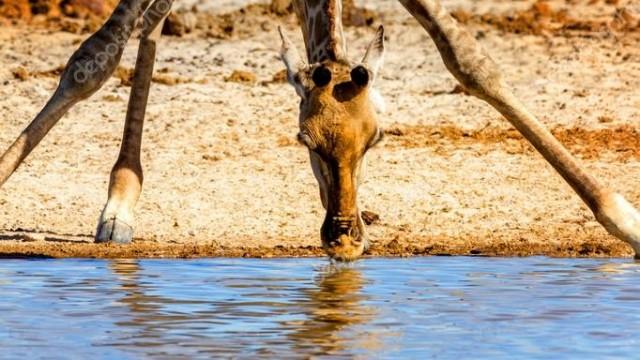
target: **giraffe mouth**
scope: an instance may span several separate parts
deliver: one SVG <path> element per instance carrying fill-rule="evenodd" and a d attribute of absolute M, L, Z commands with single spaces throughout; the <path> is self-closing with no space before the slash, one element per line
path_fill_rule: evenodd
<path fill-rule="evenodd" d="M 339 261 L 353 261 L 360 257 L 366 249 L 367 245 L 366 236 L 361 220 L 357 217 L 349 217 L 335 216 L 333 217 L 328 217 L 322 228 L 322 244 L 324 250 L 330 258 Z"/>
<path fill-rule="evenodd" d="M 365 242 L 360 238 L 354 238 L 347 235 L 343 235 L 329 242 L 323 241 L 323 248 L 326 254 L 332 259 L 337 261 L 346 262 L 357 260 L 365 251 Z"/>

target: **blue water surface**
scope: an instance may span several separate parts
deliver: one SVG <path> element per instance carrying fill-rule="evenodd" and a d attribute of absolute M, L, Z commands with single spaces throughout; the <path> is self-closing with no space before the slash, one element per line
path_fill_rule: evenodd
<path fill-rule="evenodd" d="M 637 358 L 640 341 L 640 265 L 629 259 L 590 259 L 431 257 L 400 259 L 369 259 L 346 265 L 332 265 L 325 259 L 84 260 L 0 260 L 0 357 L 21 359 L 256 358 L 435 358 L 440 359 L 505 358 Z"/>

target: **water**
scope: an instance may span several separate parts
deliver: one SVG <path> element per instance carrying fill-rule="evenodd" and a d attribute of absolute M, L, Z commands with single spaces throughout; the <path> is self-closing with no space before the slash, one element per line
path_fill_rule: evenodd
<path fill-rule="evenodd" d="M 0 261 L 0 349 L 2 358 L 116 358 L 306 358 L 325 355 L 335 358 L 549 358 L 634 358 L 640 343 L 640 265 L 628 260 L 431 257 L 403 259 L 368 259 L 346 266 L 331 266 L 326 259 L 286 259 L 263 260 L 237 259 L 173 260 L 6 260 Z"/>

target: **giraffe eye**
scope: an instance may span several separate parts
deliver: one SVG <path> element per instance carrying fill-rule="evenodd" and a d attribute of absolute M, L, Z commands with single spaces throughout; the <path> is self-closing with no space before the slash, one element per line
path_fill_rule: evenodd
<path fill-rule="evenodd" d="M 321 87 L 323 87 L 329 84 L 332 78 L 332 76 L 331 72 L 328 68 L 324 66 L 320 66 L 314 70 L 312 75 L 312 79 L 316 86 Z"/>

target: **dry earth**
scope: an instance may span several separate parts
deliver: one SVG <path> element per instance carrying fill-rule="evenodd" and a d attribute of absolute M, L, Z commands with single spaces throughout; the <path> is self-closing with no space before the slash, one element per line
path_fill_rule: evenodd
<path fill-rule="evenodd" d="M 144 190 L 137 208 L 138 223 L 133 246 L 91 245 L 98 215 L 106 199 L 109 171 L 117 155 L 129 89 L 127 79 L 135 59 L 136 45 L 132 40 L 118 72 L 100 92 L 71 110 L 0 190 L 0 256 L 111 257 L 274 256 L 319 256 L 319 229 L 324 215 L 305 150 L 296 143 L 297 102 L 294 90 L 282 81 L 276 26 L 282 22 L 303 46 L 293 16 L 271 17 L 259 6 L 238 11 L 239 2 L 226 1 L 222 11 L 203 1 L 180 3 L 183 9 L 196 10 L 197 27 L 183 37 L 166 36 L 160 42 L 156 77 L 151 92 L 143 146 Z M 570 188 L 497 112 L 481 101 L 463 94 L 445 68 L 431 40 L 399 4 L 391 1 L 358 1 L 377 15 L 372 26 L 347 28 L 352 57 L 360 57 L 378 22 L 388 28 L 388 56 L 379 86 L 389 109 L 380 119 L 388 134 L 385 142 L 369 154 L 368 177 L 360 192 L 360 206 L 381 216 L 369 229 L 373 244 L 369 255 L 468 254 L 478 255 L 631 256 L 632 250 L 606 233 Z M 444 2 L 491 53 L 522 100 L 555 133 L 595 176 L 640 206 L 640 94 L 637 80 L 640 76 L 640 6 L 630 1 L 552 1 L 547 3 L 453 0 Z M 81 26 L 70 32 L 57 21 L 0 25 L 0 148 L 6 148 L 41 108 L 57 84 L 57 73 L 86 34 Z"/>

